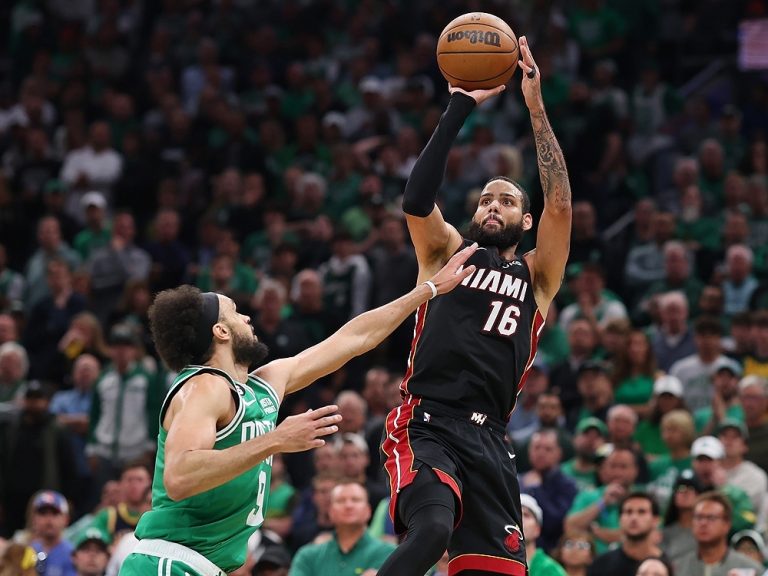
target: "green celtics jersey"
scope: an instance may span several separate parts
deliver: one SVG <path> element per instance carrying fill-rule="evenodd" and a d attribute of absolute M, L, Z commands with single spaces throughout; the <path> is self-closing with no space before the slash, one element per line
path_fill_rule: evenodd
<path fill-rule="evenodd" d="M 163 539 L 183 545 L 203 555 L 226 573 L 231 572 L 245 563 L 247 540 L 263 523 L 271 474 L 272 456 L 252 469 L 220 486 L 180 501 L 173 501 L 168 496 L 163 483 L 164 463 L 164 450 L 167 433 L 161 425 L 158 440 L 158 448 L 152 492 L 152 510 L 142 516 L 135 532 L 138 539 Z M 250 375 L 247 384 L 238 383 L 218 369 L 202 366 L 188 366 L 179 373 L 165 398 L 160 417 L 161 422 L 173 396 L 189 378 L 205 372 L 218 374 L 228 379 L 237 407 L 235 415 L 230 423 L 217 432 L 213 450 L 223 450 L 274 430 L 278 412 L 279 402 L 277 394 L 268 383 Z"/>

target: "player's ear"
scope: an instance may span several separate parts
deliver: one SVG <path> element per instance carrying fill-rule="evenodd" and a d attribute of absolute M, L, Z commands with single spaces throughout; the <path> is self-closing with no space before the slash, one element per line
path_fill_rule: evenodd
<path fill-rule="evenodd" d="M 230 331 L 227 325 L 222 322 L 217 322 L 212 328 L 214 337 L 220 340 L 228 340 L 230 337 Z"/>
<path fill-rule="evenodd" d="M 526 231 L 531 229 L 533 225 L 533 218 L 531 213 L 525 213 L 523 216 L 523 220 L 522 222 L 523 226 L 523 230 Z"/>

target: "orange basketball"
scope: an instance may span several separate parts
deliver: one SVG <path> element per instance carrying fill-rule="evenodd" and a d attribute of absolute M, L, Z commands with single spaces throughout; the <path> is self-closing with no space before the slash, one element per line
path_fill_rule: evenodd
<path fill-rule="evenodd" d="M 479 12 L 473 12 L 457 17 L 446 26 L 440 35 L 437 46 L 437 63 L 443 75 L 451 85 L 468 90 L 492 88 L 508 82 L 516 68 L 519 56 L 519 48 L 517 38 L 509 26 L 501 19 L 491 14 Z"/>

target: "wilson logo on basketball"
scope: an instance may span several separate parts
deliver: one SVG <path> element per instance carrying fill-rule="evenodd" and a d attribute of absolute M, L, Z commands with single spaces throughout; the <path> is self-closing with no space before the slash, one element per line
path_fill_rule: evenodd
<path fill-rule="evenodd" d="M 471 30 L 469 31 L 463 31 L 449 32 L 447 38 L 447 42 L 450 43 L 455 41 L 466 40 L 470 42 L 470 44 L 477 44 L 479 43 L 492 46 L 499 47 L 501 46 L 501 41 L 499 33 L 488 31 Z"/>

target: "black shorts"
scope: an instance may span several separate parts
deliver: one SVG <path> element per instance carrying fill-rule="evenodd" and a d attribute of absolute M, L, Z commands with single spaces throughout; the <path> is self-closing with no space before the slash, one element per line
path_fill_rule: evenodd
<path fill-rule="evenodd" d="M 484 414 L 453 410 L 436 403 L 410 396 L 387 416 L 382 447 L 384 466 L 389 476 L 391 493 L 390 512 L 396 531 L 401 534 L 407 530 L 397 512 L 397 495 L 414 480 L 420 466 L 430 466 L 441 481 L 452 489 L 457 501 L 456 525 L 449 543 L 449 575 L 469 569 L 516 576 L 526 576 L 525 545 L 523 538 L 520 494 L 514 455 L 504 438 L 504 421 Z"/>

